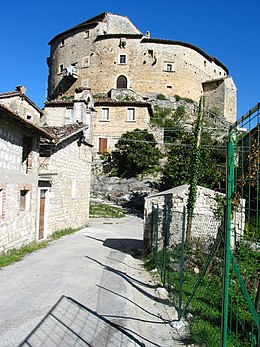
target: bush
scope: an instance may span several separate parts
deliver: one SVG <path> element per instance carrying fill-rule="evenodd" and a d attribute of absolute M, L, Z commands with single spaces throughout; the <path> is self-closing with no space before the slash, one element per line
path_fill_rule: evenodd
<path fill-rule="evenodd" d="M 157 94 L 156 99 L 159 100 L 166 100 L 166 99 L 165 95 L 161 94 Z"/>
<path fill-rule="evenodd" d="M 117 150 L 112 153 L 112 162 L 117 175 L 124 178 L 137 177 L 138 175 L 155 168 L 158 164 L 161 157 L 162 156 L 153 135 L 146 130 L 135 129 L 134 131 L 128 132 L 122 135 L 118 142 L 115 146 Z"/>

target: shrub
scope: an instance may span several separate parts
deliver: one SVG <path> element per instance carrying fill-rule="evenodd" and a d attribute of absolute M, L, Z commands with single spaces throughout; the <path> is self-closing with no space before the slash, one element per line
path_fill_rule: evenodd
<path fill-rule="evenodd" d="M 161 94 L 157 94 L 156 99 L 159 100 L 166 100 L 166 99 L 165 95 Z"/>

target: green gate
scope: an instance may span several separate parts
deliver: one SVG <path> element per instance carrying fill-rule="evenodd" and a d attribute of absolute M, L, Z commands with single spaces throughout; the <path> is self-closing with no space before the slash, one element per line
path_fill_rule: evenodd
<path fill-rule="evenodd" d="M 259 320 L 260 306 L 259 292 L 260 268 L 260 199 L 259 195 L 260 191 L 260 103 L 230 127 L 229 134 L 227 176 L 227 200 L 225 246 L 225 266 L 223 280 L 222 326 L 222 346 L 260 346 Z"/>

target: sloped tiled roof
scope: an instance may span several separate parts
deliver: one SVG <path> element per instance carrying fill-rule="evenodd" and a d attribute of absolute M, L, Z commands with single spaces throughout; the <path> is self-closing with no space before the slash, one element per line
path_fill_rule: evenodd
<path fill-rule="evenodd" d="M 65 100 L 59 99 L 55 99 L 57 100 L 50 100 L 45 102 L 45 106 L 56 106 L 56 107 L 68 105 L 73 105 L 73 99 L 63 99 Z"/>
<path fill-rule="evenodd" d="M 48 133 L 53 140 L 52 142 L 56 144 L 57 144 L 74 135 L 88 128 L 88 126 L 81 124 L 68 124 L 70 125 L 58 126 L 45 126 L 41 128 L 45 130 L 44 131 Z M 41 139 L 41 143 L 48 143 L 50 142 L 45 140 L 47 139 Z"/>
<path fill-rule="evenodd" d="M 95 99 L 94 97 L 94 104 L 95 106 L 104 105 L 112 105 L 125 106 L 129 105 L 134 106 L 140 106 L 147 107 L 151 106 L 150 103 L 136 100 L 130 101 L 132 100 L 120 100 L 108 98 L 103 98 Z"/>

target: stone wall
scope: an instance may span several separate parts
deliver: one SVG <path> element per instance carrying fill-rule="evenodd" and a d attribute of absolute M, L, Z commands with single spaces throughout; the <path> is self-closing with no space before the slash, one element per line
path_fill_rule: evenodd
<path fill-rule="evenodd" d="M 159 222 L 158 227 L 159 233 L 158 237 L 159 243 L 159 247 L 162 247 L 164 238 L 163 237 L 163 228 L 162 228 L 165 210 L 165 205 L 170 206 L 171 212 L 171 222 L 170 229 L 169 246 L 177 243 L 181 243 L 182 237 L 182 230 L 184 219 L 184 206 L 186 209 L 188 198 L 188 185 L 183 185 L 171 189 L 167 191 L 151 195 L 145 198 L 144 222 L 144 238 L 145 248 L 149 248 L 151 236 L 152 210 L 153 206 L 158 209 Z M 206 242 L 216 238 L 221 222 L 216 219 L 214 212 L 218 208 L 218 204 L 216 200 L 216 196 L 223 197 L 226 195 L 203 187 L 197 186 L 197 193 L 196 202 L 192 224 L 191 235 L 193 239 L 199 239 Z M 240 205 L 236 209 L 231 224 L 231 247 L 234 248 L 236 243 L 240 241 L 240 237 L 243 237 L 245 222 L 245 201 L 243 198 Z M 185 229 L 186 227 L 187 220 L 185 220 Z M 187 209 L 186 211 L 186 219 L 187 217 Z"/>
<path fill-rule="evenodd" d="M 169 97 L 176 95 L 193 99 L 198 102 L 203 92 L 202 82 L 208 81 L 219 78 L 226 78 L 228 71 L 223 65 L 195 46 L 175 41 L 150 39 L 136 34 L 125 36 L 122 28 L 121 36 L 110 30 L 110 34 L 104 34 L 103 29 L 104 23 L 99 23 L 88 30 L 88 37 L 84 27 L 70 30 L 58 36 L 51 41 L 51 49 L 49 63 L 49 85 L 48 96 L 52 99 L 57 97 L 61 94 L 69 96 L 74 94 L 75 89 L 79 87 L 90 87 L 93 94 L 100 93 L 106 93 L 110 90 L 117 87 L 117 79 L 121 74 L 127 78 L 127 87 L 142 95 L 146 95 L 151 92 L 161 93 Z M 76 77 L 66 76 L 66 67 L 76 66 L 78 72 Z M 225 91 L 234 95 L 230 100 L 236 99 L 236 94 L 232 89 Z M 124 56 L 125 61 L 120 63 L 120 56 Z M 235 105 L 231 105 L 233 109 L 235 113 Z M 122 38 L 125 42 L 122 46 Z"/>
<path fill-rule="evenodd" d="M 115 145 L 122 134 L 126 133 L 128 131 L 132 131 L 135 129 L 147 129 L 149 124 L 150 118 L 149 112 L 147 106 L 140 106 L 136 107 L 135 105 L 130 103 L 129 105 L 118 105 L 112 106 L 108 105 L 100 106 L 95 106 L 95 111 L 93 132 L 94 142 L 94 153 L 97 153 L 99 150 L 99 138 L 107 138 L 107 147 L 110 151 L 115 149 Z M 128 120 L 128 114 L 127 116 L 128 109 L 134 109 L 134 120 Z M 102 109 L 108 109 L 108 119 L 102 119 Z"/>
<path fill-rule="evenodd" d="M 34 124 L 39 125 L 41 124 L 41 114 L 36 108 L 29 104 L 27 100 L 26 99 L 22 97 L 17 95 L 17 96 L 8 97 L 2 98 L 0 98 L 0 103 L 8 107 L 9 109 L 18 114 L 23 118 L 28 121 L 30 121 Z"/>
<path fill-rule="evenodd" d="M 23 173 L 22 166 L 23 135 L 32 136 L 31 132 L 5 120 L 2 120 L 0 131 L 0 222 L 0 252 L 13 248 L 18 248 L 24 244 L 32 242 L 36 238 L 37 216 L 37 208 L 38 176 L 37 172 L 38 168 L 38 160 L 39 154 L 38 150 L 37 137 L 33 136 L 32 166 L 29 173 Z M 25 195 L 23 207 L 21 205 L 21 191 L 27 191 Z"/>
<path fill-rule="evenodd" d="M 48 192 L 47 211 L 46 215 L 48 219 L 45 236 L 51 235 L 54 231 L 69 227 L 76 228 L 84 226 L 88 223 L 89 199 L 91 164 L 91 148 L 87 145 L 81 144 L 80 148 L 75 138 L 74 140 L 69 139 L 64 141 L 59 145 L 56 148 L 50 159 L 51 175 L 52 179 L 50 188 L 48 188 Z"/>
<path fill-rule="evenodd" d="M 205 107 L 214 113 L 221 115 L 225 115 L 225 118 L 231 123 L 235 122 L 236 118 L 236 96 L 237 90 L 231 77 L 226 77 L 228 78 L 215 80 L 203 83 L 203 88 L 205 99 Z"/>
<path fill-rule="evenodd" d="M 145 199 L 144 239 L 147 246 L 148 242 L 149 244 L 151 229 L 152 206 L 158 206 L 159 210 L 159 240 L 162 240 L 162 222 L 165 205 L 171 206 L 170 244 L 179 243 L 181 242 L 183 217 L 183 208 L 186 207 L 188 199 L 188 185 L 183 185 L 160 193 L 149 196 Z M 193 238 L 198 238 L 204 240 L 215 238 L 218 231 L 219 223 L 214 216 L 214 210 L 217 206 L 217 203 L 215 199 L 217 193 L 209 189 L 198 186 L 197 192 L 196 205 L 194 211 L 194 216 L 191 234 Z"/>

